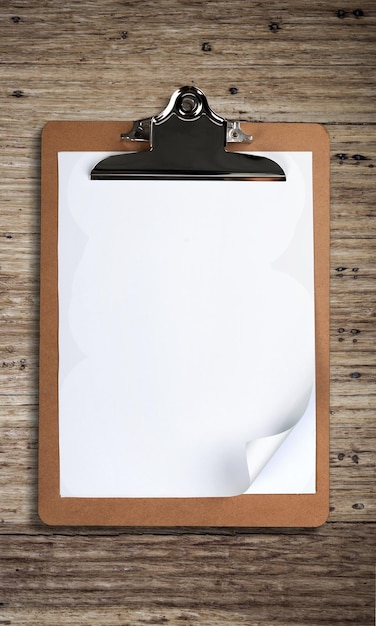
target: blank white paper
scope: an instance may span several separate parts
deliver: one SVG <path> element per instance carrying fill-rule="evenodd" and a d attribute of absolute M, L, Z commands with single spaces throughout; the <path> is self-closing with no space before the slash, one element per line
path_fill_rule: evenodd
<path fill-rule="evenodd" d="M 315 493 L 314 303 L 312 176 L 312 155 L 308 152 L 282 153 L 256 153 L 276 160 L 286 172 L 287 182 L 207 181 L 90 181 L 90 171 L 107 153 L 59 152 L 59 231 L 58 235 L 59 295 L 59 410 L 60 494 L 64 497 L 168 497 L 229 496 L 245 493 Z"/>

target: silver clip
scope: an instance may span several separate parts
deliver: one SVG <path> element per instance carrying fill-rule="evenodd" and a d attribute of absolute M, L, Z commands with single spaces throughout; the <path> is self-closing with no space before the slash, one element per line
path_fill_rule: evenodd
<path fill-rule="evenodd" d="M 285 173 L 278 163 L 268 158 L 226 149 L 226 145 L 251 142 L 253 138 L 241 129 L 241 122 L 236 120 L 228 120 L 216 114 L 211 108 L 204 93 L 196 87 L 186 85 L 173 93 L 167 106 L 162 112 L 155 116 L 134 122 L 130 131 L 121 135 L 122 139 L 149 142 L 149 150 L 145 150 L 110 156 L 97 163 L 91 172 L 91 180 L 152 180 L 156 179 L 177 180 L 208 180 L 217 179 L 286 181 Z"/>
<path fill-rule="evenodd" d="M 121 133 L 121 140 L 127 140 L 137 142 L 150 142 L 151 123 L 153 118 L 146 118 L 134 122 L 131 130 L 127 133 Z M 226 134 L 226 143 L 252 143 L 253 137 L 244 133 L 240 126 L 240 121 L 230 120 L 226 120 L 227 127 Z"/>

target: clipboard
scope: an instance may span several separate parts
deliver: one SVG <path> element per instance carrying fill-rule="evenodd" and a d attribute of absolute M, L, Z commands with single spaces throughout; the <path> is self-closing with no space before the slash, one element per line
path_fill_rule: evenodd
<path fill-rule="evenodd" d="M 210 110 L 205 94 L 195 87 L 184 87 L 174 93 L 167 108 L 157 116 L 136 122 L 50 122 L 42 130 L 42 187 L 41 187 L 40 415 L 39 415 L 39 515 L 47 525 L 96 525 L 96 526 L 320 526 L 329 514 L 329 138 L 324 128 L 317 124 L 243 123 L 225 119 Z M 284 231 L 283 209 L 304 201 L 292 201 L 296 193 L 288 183 L 299 179 L 299 162 L 307 174 L 301 198 L 311 198 L 314 372 L 310 398 L 290 409 L 290 420 L 264 435 L 272 395 L 288 404 L 294 395 L 284 382 L 305 368 L 305 298 L 296 273 L 286 279 L 286 266 L 294 264 L 282 248 L 274 259 L 266 259 Z M 252 452 L 260 450 L 269 460 L 293 440 L 302 413 L 314 419 L 313 488 L 244 489 L 244 458 L 238 468 L 227 448 L 233 432 L 240 432 L 252 463 Z M 269 354 L 263 355 L 263 338 L 247 331 L 247 316 L 278 326 L 278 317 L 295 329 L 292 320 L 302 318 L 301 337 L 290 349 L 296 352 L 294 369 L 285 367 L 286 341 L 273 345 L 285 330 L 282 327 L 269 342 Z M 108 316 L 106 327 L 114 347 L 120 336 L 126 356 L 116 360 L 116 373 L 101 376 L 101 369 L 111 370 L 111 364 L 100 362 L 97 373 L 95 348 L 88 357 L 80 338 L 92 344 L 98 334 L 102 336 L 104 314 Z M 97 221 L 97 256 L 83 259 L 91 247 L 89 231 L 69 230 L 67 188 L 80 217 L 84 212 L 89 225 Z M 270 263 L 264 278 L 249 267 L 247 236 L 253 232 L 252 246 L 269 250 L 264 258 Z M 128 486 L 122 457 L 132 457 L 141 475 L 146 453 L 150 457 L 146 478 Z M 261 375 L 249 392 L 250 377 L 258 373 L 250 361 L 278 362 L 268 388 Z M 252 398 L 261 390 L 255 418 L 258 447 L 246 438 L 247 416 L 252 414 Z M 143 423 L 142 440 L 122 453 L 135 423 Z M 178 423 L 176 444 L 158 441 L 159 434 L 174 430 Z M 281 197 L 281 211 L 268 212 L 274 197 Z M 68 386 L 62 372 L 74 355 Z M 128 220 L 120 237 L 115 237 L 119 218 Z M 105 303 L 120 289 L 121 318 L 118 311 L 118 294 L 111 306 Z M 301 459 L 304 455 L 304 431 L 297 440 Z M 299 245 L 299 229 L 285 236 Z M 171 415 L 165 431 L 159 422 L 165 414 Z M 112 214 L 113 205 L 124 203 L 125 210 Z M 63 329 L 73 318 L 74 336 Z M 113 279 L 114 264 L 125 263 Z M 290 223 L 303 224 L 298 212 Z M 101 341 L 100 355 L 106 355 L 105 340 Z M 107 252 L 102 256 L 101 241 L 106 240 Z M 299 475 L 300 465 L 287 470 Z M 247 206 L 250 193 L 256 206 Z M 202 433 L 202 442 L 189 429 Z M 72 335 L 79 345 L 72 349 Z M 253 469 L 257 485 L 259 469 Z M 307 242 L 300 242 L 301 255 Z"/>

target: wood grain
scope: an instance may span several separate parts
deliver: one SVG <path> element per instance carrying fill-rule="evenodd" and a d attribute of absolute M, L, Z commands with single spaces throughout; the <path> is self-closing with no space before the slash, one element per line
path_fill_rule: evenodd
<path fill-rule="evenodd" d="M 119 625 L 174 624 L 278 626 L 372 624 L 375 509 L 374 486 L 375 468 L 375 199 L 376 118 L 375 113 L 375 39 L 376 11 L 374 2 L 304 3 L 294 0 L 247 3 L 236 0 L 183 1 L 84 0 L 80 2 L 11 0 L 0 7 L 0 147 L 1 151 L 0 246 L 0 624 L 28 625 L 93 624 Z M 39 522 L 36 512 L 37 418 L 38 414 L 39 218 L 40 130 L 49 119 L 140 119 L 162 110 L 174 88 L 193 83 L 205 91 L 213 108 L 225 116 L 249 120 L 318 122 L 325 124 L 331 138 L 331 511 L 328 523 L 318 529 L 122 529 L 48 528 Z"/>
<path fill-rule="evenodd" d="M 371 590 L 372 586 L 372 541 L 368 526 L 361 526 L 355 539 L 349 527 L 328 524 L 323 529 L 298 535 L 280 532 L 222 535 L 170 535 L 156 534 L 134 535 L 128 534 L 85 536 L 56 534 L 48 536 L 18 536 L 3 548 L 4 575 L 3 596 L 5 604 L 4 619 L 8 616 L 12 621 L 20 615 L 27 619 L 27 606 L 46 611 L 46 597 L 49 605 L 48 619 L 60 611 L 67 616 L 79 612 L 80 616 L 91 614 L 92 619 L 101 619 L 101 611 L 121 616 L 128 624 L 157 623 L 153 621 L 159 615 L 163 623 L 179 623 L 185 614 L 188 623 L 220 624 L 224 618 L 228 624 L 254 623 L 323 624 L 369 623 L 372 616 Z M 359 551 L 367 554 L 359 559 Z M 15 585 L 19 593 L 14 596 Z"/>

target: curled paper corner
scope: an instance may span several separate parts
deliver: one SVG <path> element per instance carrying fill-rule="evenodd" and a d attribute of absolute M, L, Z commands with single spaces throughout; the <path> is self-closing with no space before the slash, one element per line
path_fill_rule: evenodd
<path fill-rule="evenodd" d="M 246 443 L 246 455 L 249 477 L 249 487 L 243 494 L 270 493 L 316 493 L 316 418 L 315 385 L 313 385 L 308 396 L 306 406 L 302 411 L 298 420 L 289 428 L 277 434 L 253 439 Z M 272 479 L 273 490 L 269 491 Z"/>
<path fill-rule="evenodd" d="M 249 441 L 246 445 L 247 462 L 250 482 L 248 488 L 244 493 L 248 493 L 251 488 L 254 481 L 270 460 L 294 428 L 294 426 L 284 431 L 272 436 L 264 437 Z"/>

